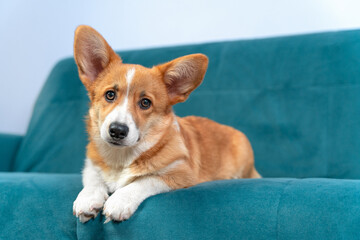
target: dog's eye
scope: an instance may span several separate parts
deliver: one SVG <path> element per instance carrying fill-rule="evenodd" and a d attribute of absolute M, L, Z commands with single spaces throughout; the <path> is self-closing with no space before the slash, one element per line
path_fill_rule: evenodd
<path fill-rule="evenodd" d="M 150 108 L 151 105 L 151 101 L 149 99 L 145 98 L 144 98 L 140 100 L 139 105 L 141 109 L 145 110 L 149 108 Z"/>
<path fill-rule="evenodd" d="M 116 93 L 112 90 L 110 90 L 105 93 L 105 98 L 108 102 L 112 102 L 115 98 L 116 97 Z"/>

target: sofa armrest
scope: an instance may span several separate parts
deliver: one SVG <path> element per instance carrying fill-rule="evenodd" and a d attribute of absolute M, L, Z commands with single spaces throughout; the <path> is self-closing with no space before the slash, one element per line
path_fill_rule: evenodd
<path fill-rule="evenodd" d="M 104 225 L 104 217 L 100 215 L 93 221 L 84 224 L 78 223 L 78 239 L 88 239 L 101 233 L 101 239 L 113 239 L 117 237 L 123 239 L 267 239 L 358 239 L 360 230 L 360 180 L 316 179 L 240 179 L 204 183 L 196 186 L 154 196 L 144 201 L 135 213 L 129 220 L 119 223 L 110 222 Z"/>
<path fill-rule="evenodd" d="M 0 239 L 139 239 L 285 239 L 358 239 L 360 230 L 360 180 L 314 179 L 246 179 L 208 182 L 190 188 L 178 190 L 153 196 L 143 202 L 132 217 L 128 220 L 120 223 L 112 222 L 103 225 L 105 219 L 100 213 L 97 218 L 84 224 L 79 222 L 72 214 L 72 204 L 82 187 L 80 175 L 72 174 L 1 173 L 0 174 Z"/>
<path fill-rule="evenodd" d="M 13 162 L 19 147 L 23 138 L 23 136 L 8 134 L 6 134 L 0 133 L 0 171 L 11 171 L 11 166 Z"/>

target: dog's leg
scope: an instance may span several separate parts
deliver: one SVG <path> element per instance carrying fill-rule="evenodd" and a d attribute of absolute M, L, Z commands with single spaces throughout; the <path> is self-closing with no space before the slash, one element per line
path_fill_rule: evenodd
<path fill-rule="evenodd" d="M 158 177 L 148 176 L 150 177 L 144 177 L 133 182 L 129 184 L 124 187 L 117 190 L 113 193 L 105 203 L 103 213 L 106 217 L 105 223 L 106 223 L 112 220 L 119 221 L 127 220 L 134 213 L 138 207 L 145 199 L 149 197 L 163 192 L 167 192 L 172 189 L 162 180 Z"/>
<path fill-rule="evenodd" d="M 86 222 L 92 218 L 95 218 L 103 206 L 105 201 L 108 197 L 108 191 L 106 186 L 96 166 L 93 165 L 90 159 L 86 159 L 85 163 L 85 167 L 83 171 L 83 184 L 84 188 L 82 190 L 78 195 L 77 199 L 73 202 L 73 213 L 78 217 L 81 222 Z"/>

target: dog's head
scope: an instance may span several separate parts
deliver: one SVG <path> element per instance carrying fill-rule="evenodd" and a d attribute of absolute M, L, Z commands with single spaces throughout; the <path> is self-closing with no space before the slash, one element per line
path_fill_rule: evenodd
<path fill-rule="evenodd" d="M 208 60 L 206 56 L 201 54 L 195 54 L 181 57 L 167 63 L 149 68 L 138 65 L 122 63 L 121 59 L 112 49 L 101 35 L 90 26 L 79 26 L 75 31 L 74 55 L 78 68 L 80 78 L 87 90 L 91 101 L 89 114 L 90 122 L 89 133 L 91 137 L 108 143 L 114 146 L 134 146 L 145 137 L 158 134 L 171 124 L 173 118 L 172 105 L 185 101 L 191 92 L 201 84 L 207 68 Z"/>

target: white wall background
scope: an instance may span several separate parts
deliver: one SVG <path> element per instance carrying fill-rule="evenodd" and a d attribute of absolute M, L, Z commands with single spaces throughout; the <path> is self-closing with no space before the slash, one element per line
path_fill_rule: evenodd
<path fill-rule="evenodd" d="M 37 0 L 28 1 L 12 0 L 0 0 L 0 132 L 22 134 L 26 132 L 27 127 L 35 100 L 50 70 L 59 59 L 72 55 L 73 35 L 76 25 L 85 24 L 93 26 L 105 37 L 113 48 L 117 50 L 145 48 L 150 47 L 235 39 L 254 38 L 334 30 L 360 28 L 360 1 L 354 0 L 304 0 L 300 1 L 290 0 L 188 0 L 176 1 L 164 0 L 82 1 L 60 0 L 55 1 Z"/>

